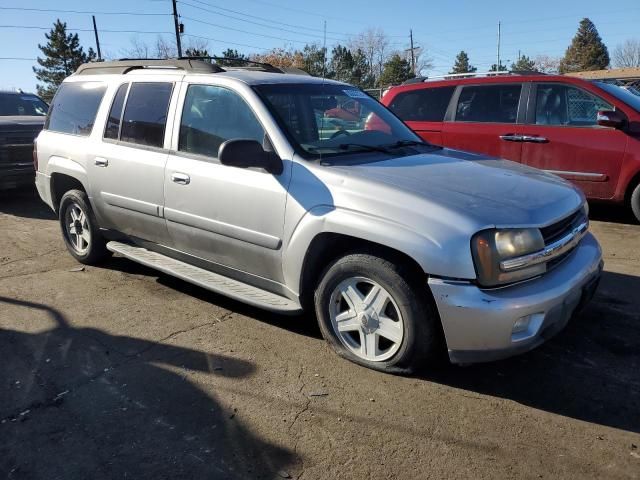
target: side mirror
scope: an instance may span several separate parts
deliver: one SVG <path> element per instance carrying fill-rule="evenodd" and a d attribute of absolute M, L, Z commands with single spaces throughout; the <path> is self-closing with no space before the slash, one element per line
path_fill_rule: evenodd
<path fill-rule="evenodd" d="M 234 139 L 226 141 L 220 145 L 218 152 L 218 160 L 224 165 L 242 168 L 262 168 L 268 172 L 274 174 L 280 174 L 283 170 L 283 166 L 282 161 L 275 152 L 265 151 L 262 145 L 258 142 L 254 140 L 244 139 Z"/>
<path fill-rule="evenodd" d="M 597 112 L 597 124 L 601 126 L 610 127 L 618 129 L 622 128 L 626 122 L 626 118 L 622 112 L 618 111 L 613 111 L 603 110 Z"/>

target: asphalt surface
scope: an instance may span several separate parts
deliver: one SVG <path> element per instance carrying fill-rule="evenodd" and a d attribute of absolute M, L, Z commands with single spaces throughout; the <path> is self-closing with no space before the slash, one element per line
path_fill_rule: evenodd
<path fill-rule="evenodd" d="M 116 257 L 101 267 L 80 267 L 65 251 L 54 215 L 31 192 L 0 194 L 0 478 L 41 479 L 263 479 L 562 478 L 640 478 L 640 228 L 618 209 L 594 208 L 592 229 L 604 247 L 606 271 L 594 301 L 558 336 L 531 353 L 505 361 L 462 368 L 443 363 L 422 377 L 397 377 L 370 371 L 338 358 L 326 347 L 311 316 L 290 318 L 264 313 Z"/>

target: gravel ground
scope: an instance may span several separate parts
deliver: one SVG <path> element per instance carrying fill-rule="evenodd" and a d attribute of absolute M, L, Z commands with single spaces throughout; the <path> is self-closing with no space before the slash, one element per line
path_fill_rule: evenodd
<path fill-rule="evenodd" d="M 640 478 L 640 228 L 617 209 L 594 208 L 592 227 L 605 252 L 605 275 L 594 301 L 560 334 L 534 352 L 505 361 L 462 368 L 443 363 L 427 375 L 411 378 L 390 376 L 364 369 L 336 357 L 324 344 L 312 317 L 283 317 L 259 311 L 116 257 L 101 267 L 80 267 L 65 251 L 54 215 L 31 192 L 0 194 L 0 477 L 27 479 L 97 479 L 118 478 L 179 479 L 302 478 L 306 479 L 517 478 Z"/>

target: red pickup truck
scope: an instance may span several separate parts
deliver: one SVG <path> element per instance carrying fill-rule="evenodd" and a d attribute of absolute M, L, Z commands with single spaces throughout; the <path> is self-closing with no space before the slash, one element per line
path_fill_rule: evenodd
<path fill-rule="evenodd" d="M 617 85 L 564 76 L 528 73 L 449 78 L 442 80 L 416 79 L 388 90 L 381 101 L 428 142 L 450 148 L 480 153 L 512 160 L 556 174 L 577 184 L 589 199 L 629 205 L 640 222 L 640 98 Z"/>

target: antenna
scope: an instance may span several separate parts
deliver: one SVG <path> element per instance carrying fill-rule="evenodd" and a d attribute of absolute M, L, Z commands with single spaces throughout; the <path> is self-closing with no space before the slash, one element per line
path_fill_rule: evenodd
<path fill-rule="evenodd" d="M 326 71 L 326 58 L 327 54 L 326 45 L 326 28 L 327 24 L 326 20 L 324 20 L 323 37 L 323 61 L 322 76 L 323 84 L 325 79 Z"/>
<path fill-rule="evenodd" d="M 498 25 L 497 48 L 497 62 L 496 67 L 497 71 L 500 71 L 501 61 L 500 55 L 501 39 L 501 23 L 499 20 Z"/>

